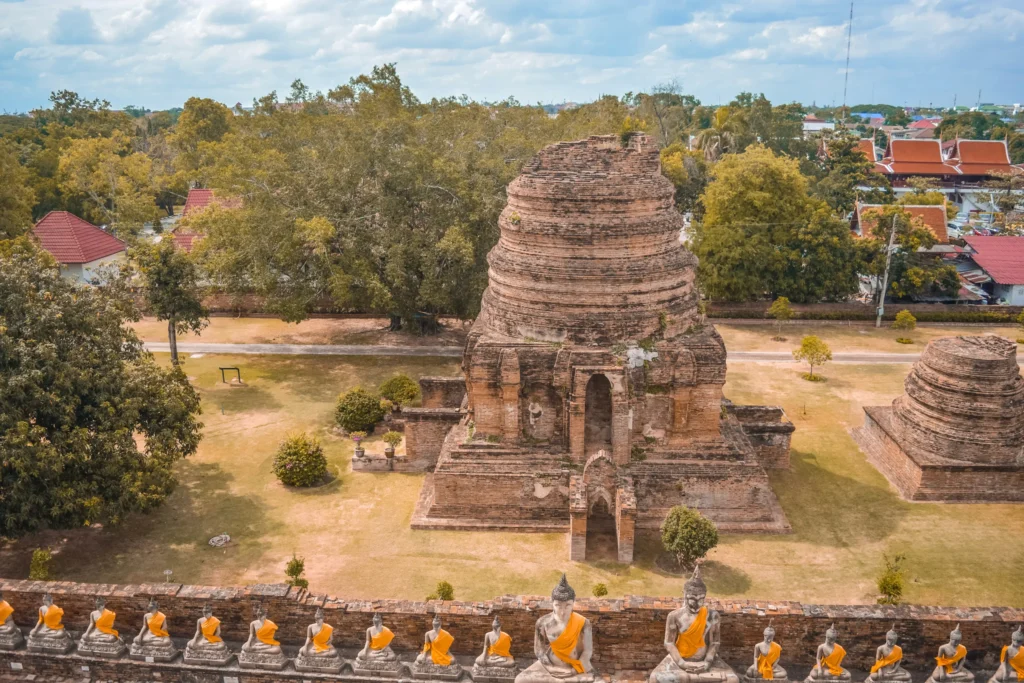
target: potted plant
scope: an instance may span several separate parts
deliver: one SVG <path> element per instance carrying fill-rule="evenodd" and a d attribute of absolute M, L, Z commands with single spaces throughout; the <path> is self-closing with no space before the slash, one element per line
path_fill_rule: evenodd
<path fill-rule="evenodd" d="M 399 443 L 401 443 L 403 437 L 401 433 L 393 430 L 385 433 L 382 438 L 387 445 L 385 449 L 385 456 L 390 459 L 394 457 L 395 449 Z"/>
<path fill-rule="evenodd" d="M 355 444 L 354 457 L 359 458 L 364 457 L 365 452 L 361 445 L 361 440 L 367 436 L 366 431 L 354 431 L 349 434 Z"/>

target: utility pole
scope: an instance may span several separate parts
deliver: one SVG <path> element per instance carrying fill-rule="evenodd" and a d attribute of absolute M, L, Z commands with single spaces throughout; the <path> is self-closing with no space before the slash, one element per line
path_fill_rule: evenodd
<path fill-rule="evenodd" d="M 896 228 L 896 216 L 894 213 L 888 245 L 886 252 L 886 261 L 882 284 L 877 307 L 876 328 L 880 328 L 884 312 L 884 301 L 887 289 L 891 258 L 894 247 Z"/>

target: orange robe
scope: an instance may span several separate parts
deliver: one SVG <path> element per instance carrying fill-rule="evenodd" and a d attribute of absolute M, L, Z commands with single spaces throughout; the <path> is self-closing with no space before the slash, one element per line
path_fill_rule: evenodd
<path fill-rule="evenodd" d="M 675 642 L 676 647 L 681 657 L 687 659 L 694 656 L 701 648 L 705 647 L 705 634 L 708 615 L 708 611 L 706 607 L 701 607 L 692 623 L 685 631 L 680 633 Z"/>
<path fill-rule="evenodd" d="M 152 634 L 158 637 L 169 637 L 169 633 L 163 628 L 165 623 L 166 618 L 164 614 L 158 611 L 147 619 L 147 626 Z"/>
<path fill-rule="evenodd" d="M 431 659 L 433 663 L 439 666 L 449 666 L 453 660 L 452 656 L 447 652 L 454 641 L 454 637 L 444 629 L 440 629 L 438 633 L 432 641 L 425 643 L 423 652 L 431 652 Z"/>
<path fill-rule="evenodd" d="M 889 655 L 878 660 L 873 664 L 870 671 L 872 675 L 884 667 L 889 666 L 902 660 L 902 650 L 900 646 L 895 645 Z"/>
<path fill-rule="evenodd" d="M 781 646 L 775 642 L 769 643 L 769 652 L 765 655 L 759 653 L 756 659 L 757 669 L 762 679 L 769 680 L 774 680 L 774 665 L 778 662 L 781 652 Z"/>
<path fill-rule="evenodd" d="M 502 632 L 492 645 L 488 649 L 488 655 L 506 657 L 511 657 L 510 648 L 512 641 L 511 637 L 507 633 Z"/>
<path fill-rule="evenodd" d="M 1015 656 L 1009 660 L 1009 665 L 1017 674 L 1017 681 L 1024 681 L 1024 646 L 1017 649 L 1018 650 Z M 1006 660 L 1009 646 L 1004 646 L 1001 652 L 1000 663 L 1005 662 Z"/>
<path fill-rule="evenodd" d="M 386 627 L 382 627 L 381 633 L 371 637 L 370 642 L 370 649 L 377 651 L 382 650 L 390 644 L 394 637 L 394 635 L 392 631 Z"/>
<path fill-rule="evenodd" d="M 46 610 L 45 617 L 43 614 L 43 608 L 39 610 L 39 623 L 44 623 L 50 630 L 63 630 L 64 626 L 61 622 L 64 611 L 56 605 L 52 605 Z"/>
<path fill-rule="evenodd" d="M 222 638 L 216 635 L 216 631 L 220 624 L 220 620 L 211 616 L 205 620 L 201 627 L 201 631 L 206 641 L 212 643 L 222 642 Z"/>
<path fill-rule="evenodd" d="M 116 630 L 112 628 L 115 620 L 116 614 L 110 610 L 104 609 L 95 623 L 96 629 L 105 634 L 110 635 L 116 638 L 120 633 Z"/>
<path fill-rule="evenodd" d="M 13 609 L 8 602 L 0 600 L 0 626 L 4 625 L 9 617 L 13 614 Z"/>
<path fill-rule="evenodd" d="M 840 676 L 843 672 L 841 665 L 846 653 L 845 649 L 838 644 L 834 644 L 832 653 L 826 657 L 822 658 L 821 663 L 821 668 L 827 668 L 829 672 L 832 676 Z"/>
<path fill-rule="evenodd" d="M 956 663 L 964 659 L 967 653 L 967 649 L 962 644 L 957 646 L 955 654 L 951 657 L 941 656 L 936 657 L 936 661 L 939 666 L 944 667 L 947 674 L 953 672 Z"/>
<path fill-rule="evenodd" d="M 256 638 L 267 645 L 276 646 L 280 645 L 280 642 L 275 640 L 274 636 L 278 628 L 275 623 L 268 619 L 264 619 L 262 626 L 256 631 Z"/>
<path fill-rule="evenodd" d="M 316 652 L 322 652 L 326 651 L 330 648 L 329 641 L 334 629 L 328 624 L 324 623 L 321 627 L 317 634 L 313 637 L 312 642 Z"/>
<path fill-rule="evenodd" d="M 562 661 L 572 666 L 577 673 L 583 673 L 584 669 L 581 662 L 574 658 L 578 640 L 586 622 L 585 618 L 573 611 L 564 630 L 550 645 L 553 654 Z"/>

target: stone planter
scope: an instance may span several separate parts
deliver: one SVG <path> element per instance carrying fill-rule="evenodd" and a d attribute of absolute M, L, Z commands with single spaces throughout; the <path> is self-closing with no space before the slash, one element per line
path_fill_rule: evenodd
<path fill-rule="evenodd" d="M 365 450 L 360 446 L 358 444 L 354 451 L 354 458 L 361 458 L 365 457 Z"/>
<path fill-rule="evenodd" d="M 395 449 L 394 448 L 389 446 L 390 447 L 386 447 L 384 453 L 386 458 L 390 459 L 394 458 L 395 453 Z"/>

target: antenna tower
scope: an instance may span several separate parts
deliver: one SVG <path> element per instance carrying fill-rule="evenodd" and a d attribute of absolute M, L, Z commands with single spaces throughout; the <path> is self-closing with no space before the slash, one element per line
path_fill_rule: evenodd
<path fill-rule="evenodd" d="M 843 111 L 843 122 L 845 122 L 847 101 L 847 90 L 849 74 L 850 51 L 852 40 L 852 24 L 853 18 L 854 0 L 851 0 L 850 7 L 847 48 L 844 82 Z"/>

